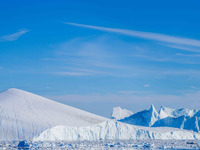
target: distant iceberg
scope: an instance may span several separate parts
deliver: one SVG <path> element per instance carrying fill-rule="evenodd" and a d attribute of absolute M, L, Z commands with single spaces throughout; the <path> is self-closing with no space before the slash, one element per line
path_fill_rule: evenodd
<path fill-rule="evenodd" d="M 133 112 L 126 109 L 122 109 L 122 108 L 118 106 L 119 107 L 114 107 L 113 110 L 112 114 L 111 119 L 120 120 L 130 116 L 134 113 Z"/>

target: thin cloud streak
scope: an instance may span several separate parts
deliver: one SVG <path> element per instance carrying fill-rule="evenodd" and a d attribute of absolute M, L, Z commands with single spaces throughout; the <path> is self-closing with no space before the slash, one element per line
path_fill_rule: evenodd
<path fill-rule="evenodd" d="M 192 57 L 200 57 L 200 54 L 186 54 L 178 53 L 175 55 L 179 56 Z"/>
<path fill-rule="evenodd" d="M 71 67 L 73 68 L 67 67 L 62 68 L 64 69 L 66 70 L 66 69 L 70 71 L 65 71 L 54 72 L 50 72 L 50 74 L 61 76 L 89 76 L 100 75 L 113 76 L 115 75 L 110 72 L 95 70 L 87 69 L 75 68 Z"/>
<path fill-rule="evenodd" d="M 83 72 L 69 72 L 63 71 L 65 72 L 57 72 L 51 73 L 51 74 L 63 76 L 86 76 L 91 75 L 91 74 Z"/>
<path fill-rule="evenodd" d="M 172 56 L 150 56 L 154 54 L 149 55 L 145 54 L 147 55 L 141 54 L 143 55 L 138 54 L 140 55 L 134 55 L 131 57 L 137 58 L 141 58 L 145 60 L 157 62 L 171 62 L 181 64 L 200 64 L 200 61 L 198 60 L 194 60 L 196 59 L 191 60 L 181 59 L 180 55 L 181 56 L 188 57 L 200 57 L 200 54 L 186 54 L 178 53 Z M 174 57 L 174 56 L 178 56 L 179 57 Z"/>
<path fill-rule="evenodd" d="M 96 75 L 94 74 L 99 75 L 110 75 L 110 73 L 109 72 L 94 70 L 90 69 L 78 68 L 68 67 L 64 67 L 67 69 L 69 69 L 77 72 L 81 72 L 85 73 L 89 75 Z"/>
<path fill-rule="evenodd" d="M 165 46 L 173 48 L 178 50 L 182 50 L 191 52 L 195 52 L 199 53 L 200 51 L 200 49 L 193 48 L 185 47 L 186 46 L 172 45 L 169 44 L 165 45 Z"/>
<path fill-rule="evenodd" d="M 164 70 L 160 68 L 153 68 L 150 70 L 139 70 L 135 68 L 137 70 L 132 71 L 124 70 L 120 70 L 121 72 L 110 71 L 110 72 L 95 70 L 90 70 L 92 71 L 86 69 L 85 71 L 83 70 L 75 70 L 71 69 L 68 71 L 63 71 L 51 72 L 47 72 L 47 74 L 49 74 L 59 76 L 92 76 L 96 75 L 117 77 L 141 77 L 146 75 L 147 74 L 150 76 L 154 77 L 157 76 L 193 76 L 198 76 L 200 75 L 200 71 L 196 70 Z M 149 87 L 152 85 L 147 84 L 143 86 L 145 87 Z"/>
<path fill-rule="evenodd" d="M 148 94 L 152 92 L 148 91 L 120 91 L 117 93 L 122 94 Z"/>
<path fill-rule="evenodd" d="M 0 39 L 1 42 L 6 41 L 15 41 L 19 39 L 20 37 L 30 31 L 26 29 L 22 29 L 24 30 L 21 30 L 18 32 L 12 34 L 1 36 Z"/>
<path fill-rule="evenodd" d="M 102 27 L 98 26 L 87 25 L 74 23 L 68 23 L 68 22 L 64 24 L 81 27 L 88 28 L 103 31 L 117 33 L 130 36 L 135 37 L 146 39 L 158 41 L 163 42 L 177 44 L 186 45 L 191 46 L 200 47 L 200 40 L 191 39 L 187 38 L 176 37 L 163 34 L 147 32 L 143 32 L 139 31 L 125 29 L 111 28 Z"/>

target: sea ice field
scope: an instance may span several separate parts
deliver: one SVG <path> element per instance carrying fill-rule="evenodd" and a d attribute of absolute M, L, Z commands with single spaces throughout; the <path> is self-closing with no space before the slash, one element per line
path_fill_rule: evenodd
<path fill-rule="evenodd" d="M 74 149 L 85 150 L 83 149 L 93 150 L 100 149 L 104 150 L 124 149 L 122 150 L 129 149 L 127 150 L 147 149 L 161 149 L 172 150 L 176 150 L 189 149 L 187 150 L 196 149 L 200 149 L 200 140 L 108 140 L 104 141 L 82 141 L 68 142 L 64 141 L 54 142 L 45 142 L 37 141 L 39 142 L 31 141 L 22 141 L 2 142 L 0 144 L 0 149 L 19 149 L 23 150 L 28 149 L 32 150 L 43 149 L 51 149 L 61 150 L 70 149 Z"/>

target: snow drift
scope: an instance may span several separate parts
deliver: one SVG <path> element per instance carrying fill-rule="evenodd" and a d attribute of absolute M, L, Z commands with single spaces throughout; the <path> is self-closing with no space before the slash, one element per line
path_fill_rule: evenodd
<path fill-rule="evenodd" d="M 62 125 L 74 127 L 84 126 L 88 126 L 97 124 L 107 120 L 106 118 L 78 109 L 48 99 L 31 93 L 16 89 L 10 89 L 1 93 L 0 94 L 0 141 L 11 140 L 20 140 L 27 139 L 25 140 L 31 139 L 35 136 L 37 136 L 47 129 L 55 126 Z"/>
<path fill-rule="evenodd" d="M 86 127 L 76 127 L 58 126 L 48 129 L 42 133 L 39 137 L 35 137 L 33 141 L 81 141 L 85 140 L 89 141 L 108 140 L 131 140 L 129 139 L 138 140 L 159 139 L 196 139 L 200 139 L 200 134 L 197 133 L 184 130 L 177 129 L 171 128 L 160 128 L 146 127 L 142 127 L 126 124 L 121 122 L 113 121 L 107 121 L 100 124 L 95 125 Z"/>

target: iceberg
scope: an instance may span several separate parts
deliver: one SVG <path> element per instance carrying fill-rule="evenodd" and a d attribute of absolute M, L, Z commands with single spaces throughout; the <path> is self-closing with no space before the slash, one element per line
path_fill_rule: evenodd
<path fill-rule="evenodd" d="M 153 105 L 150 106 L 152 107 L 148 110 L 144 110 L 140 112 L 134 114 L 128 117 L 118 121 L 121 121 L 119 122 L 127 123 L 132 125 L 147 126 L 152 126 L 156 121 L 160 119 L 160 117 L 158 113 Z"/>
<path fill-rule="evenodd" d="M 63 125 L 71 127 L 88 126 L 97 124 L 102 122 L 108 120 L 108 119 L 76 108 L 56 102 L 51 100 L 31 93 L 21 90 L 12 88 L 8 90 L 1 93 L 0 94 L 0 141 L 21 140 L 29 140 L 36 136 L 41 134 L 45 130 L 54 126 Z"/>
<path fill-rule="evenodd" d="M 111 119 L 120 120 L 130 116 L 134 113 L 133 112 L 126 109 L 122 109 L 122 108 L 118 106 L 119 107 L 114 107 L 113 110 L 112 114 Z"/>
<path fill-rule="evenodd" d="M 151 127 L 143 127 L 132 125 L 127 124 L 120 122 L 110 120 L 112 121 L 106 121 L 102 123 L 91 126 L 83 127 L 78 127 L 58 126 L 54 127 L 45 131 L 37 137 L 34 138 L 33 141 L 54 141 L 52 142 L 59 141 L 90 141 L 111 140 L 142 140 L 157 139 L 168 140 L 172 139 L 183 140 L 183 139 L 198 140 L 200 139 L 200 134 L 195 132 L 184 130 L 177 129 L 173 128 L 169 128 L 159 127 L 155 128 Z"/>

